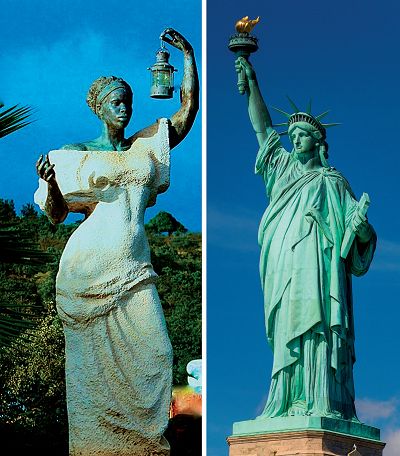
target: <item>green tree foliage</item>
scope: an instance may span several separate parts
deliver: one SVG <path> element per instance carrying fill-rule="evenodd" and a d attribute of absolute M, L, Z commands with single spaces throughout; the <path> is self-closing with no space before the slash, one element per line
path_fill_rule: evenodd
<path fill-rule="evenodd" d="M 169 334 L 174 351 L 174 385 L 187 384 L 186 366 L 189 360 L 201 358 L 201 235 L 196 233 L 178 234 L 167 236 L 149 233 L 149 240 L 151 247 L 153 267 L 160 277 L 157 286 L 165 315 Z"/>
<path fill-rule="evenodd" d="M 6 224 L 11 223 L 16 220 L 17 215 L 16 215 L 14 202 L 11 200 L 4 200 L 0 198 L 0 222 L 2 225 Z"/>
<path fill-rule="evenodd" d="M 26 276 L 26 270 L 33 264 L 42 264 L 50 260 L 50 255 L 38 249 L 30 232 L 22 228 L 20 221 L 16 214 L 13 201 L 4 200 L 0 199 L 0 325 L 0 345 L 7 345 L 24 330 L 34 326 L 33 318 L 34 314 L 33 308 L 36 304 L 32 283 Z"/>
<path fill-rule="evenodd" d="M 0 306 L 0 316 L 13 309 L 12 305 L 26 305 L 17 318 L 21 321 L 36 320 L 36 326 L 27 332 L 22 326 L 16 329 L 20 335 L 11 345 L 0 348 L 0 436 L 3 448 L 7 448 L 7 439 L 12 439 L 13 454 L 25 454 L 30 448 L 40 448 L 40 454 L 59 455 L 67 454 L 67 423 L 65 399 L 64 366 L 64 338 L 61 323 L 55 311 L 55 278 L 58 267 L 58 260 L 69 237 L 79 223 L 55 225 L 50 224 L 45 216 L 38 214 L 32 205 L 25 205 L 17 217 L 12 202 L 0 200 L 0 231 L 6 220 L 13 220 L 13 230 L 18 234 L 24 233 L 28 235 L 32 246 L 44 253 L 51 253 L 52 261 L 44 264 L 24 264 L 6 263 L 0 264 L 0 301 L 8 302 L 9 308 Z M 170 336 L 174 351 L 174 384 L 187 384 L 186 363 L 201 356 L 201 234 L 183 232 L 181 223 L 177 223 L 168 236 L 154 231 L 151 227 L 148 231 L 153 265 L 160 277 L 157 286 L 165 313 Z"/>
<path fill-rule="evenodd" d="M 66 454 L 67 446 L 67 419 L 65 395 L 64 364 L 64 347 L 63 332 L 61 323 L 53 310 L 46 315 L 32 333 L 29 343 L 18 341 L 0 351 L 0 361 L 1 365 L 0 376 L 0 435 L 4 435 L 4 439 L 10 438 L 9 446 L 13 448 L 13 454 L 17 454 L 30 447 L 42 449 L 40 454 Z"/>
<path fill-rule="evenodd" d="M 19 234 L 13 231 L 16 218 L 15 208 L 13 202 L 0 199 L 0 262 L 16 262 L 25 264 L 29 261 L 45 261 L 46 259 L 42 252 L 32 249 L 27 238 L 23 239 Z M 12 339 L 18 335 L 20 329 L 30 327 L 33 322 L 26 319 L 22 322 L 21 315 L 15 309 L 19 307 L 12 303 L 8 305 L 4 301 L 0 301 L 0 345 L 9 343 Z M 14 106 L 4 110 L 4 103 L 0 102 L 0 137 L 3 137 L 27 125 L 32 122 L 27 120 L 31 114 L 31 108 L 27 106 L 23 107 Z"/>
<path fill-rule="evenodd" d="M 153 219 L 151 219 L 147 225 L 148 232 L 158 234 L 168 233 L 169 237 L 174 233 L 183 233 L 187 232 L 187 229 L 169 213 L 164 211 L 160 211 Z"/>

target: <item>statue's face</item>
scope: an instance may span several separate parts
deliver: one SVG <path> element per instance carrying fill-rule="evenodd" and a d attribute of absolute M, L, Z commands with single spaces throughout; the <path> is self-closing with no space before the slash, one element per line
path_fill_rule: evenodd
<path fill-rule="evenodd" d="M 315 147 L 318 140 L 315 138 L 308 132 L 300 128 L 296 127 L 291 131 L 290 136 L 291 140 L 294 146 L 295 151 L 299 153 L 304 153 L 314 151 Z"/>
<path fill-rule="evenodd" d="M 101 105 L 100 118 L 108 125 L 115 128 L 125 128 L 129 123 L 132 113 L 132 99 L 122 87 L 113 91 L 105 98 Z"/>

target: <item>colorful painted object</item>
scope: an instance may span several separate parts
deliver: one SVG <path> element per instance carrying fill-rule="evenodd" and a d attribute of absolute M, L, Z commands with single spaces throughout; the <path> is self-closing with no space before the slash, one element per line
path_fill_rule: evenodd
<path fill-rule="evenodd" d="M 170 419 L 178 415 L 185 415 L 202 416 L 202 395 L 195 392 L 191 387 L 187 385 L 188 386 L 178 386 L 173 388 L 172 395 L 172 399 L 170 409 Z"/>

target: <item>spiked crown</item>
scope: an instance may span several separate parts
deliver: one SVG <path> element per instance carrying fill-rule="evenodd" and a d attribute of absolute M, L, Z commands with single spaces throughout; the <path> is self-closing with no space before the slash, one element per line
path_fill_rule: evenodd
<path fill-rule="evenodd" d="M 305 112 L 301 111 L 289 97 L 287 97 L 295 113 L 290 114 L 278 108 L 274 107 L 273 108 L 287 117 L 288 121 L 281 123 L 273 125 L 274 127 L 281 126 L 285 126 L 289 129 L 293 124 L 300 122 L 305 122 L 309 124 L 319 131 L 324 139 L 326 138 L 326 128 L 336 126 L 341 124 L 337 123 L 322 123 L 321 119 L 327 115 L 330 111 L 326 111 L 314 117 L 311 113 L 311 99 Z M 281 135 L 288 134 L 288 130 L 279 134 Z"/>

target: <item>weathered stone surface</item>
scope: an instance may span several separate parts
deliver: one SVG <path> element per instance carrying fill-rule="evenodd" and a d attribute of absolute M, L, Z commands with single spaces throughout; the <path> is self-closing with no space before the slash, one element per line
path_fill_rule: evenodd
<path fill-rule="evenodd" d="M 63 322 L 66 342 L 66 375 L 70 452 L 70 456 L 139 456 L 168 455 L 169 447 L 162 435 L 167 425 L 172 383 L 172 352 L 161 305 L 155 286 L 156 275 L 152 268 L 149 247 L 144 230 L 144 214 L 146 207 L 154 204 L 157 194 L 167 189 L 169 182 L 169 148 L 167 119 L 160 119 L 158 132 L 152 137 L 138 139 L 125 153 L 97 151 L 63 150 L 50 152 L 50 161 L 56 165 L 58 184 L 64 199 L 70 208 L 84 204 L 92 208 L 90 214 L 69 239 L 61 258 L 56 284 L 58 313 Z M 44 209 L 47 198 L 47 183 L 42 178 L 35 196 L 35 201 Z"/>

